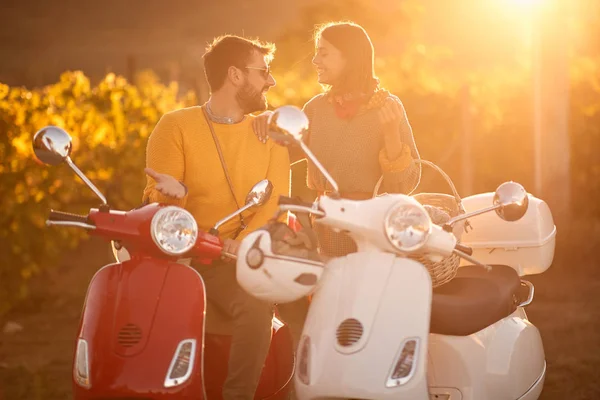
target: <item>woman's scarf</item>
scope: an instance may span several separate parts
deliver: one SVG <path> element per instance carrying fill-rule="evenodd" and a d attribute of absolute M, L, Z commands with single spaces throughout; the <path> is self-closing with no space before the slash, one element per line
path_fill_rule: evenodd
<path fill-rule="evenodd" d="M 371 109 L 380 108 L 384 103 L 384 101 L 391 95 L 386 89 L 378 89 L 371 93 L 354 93 L 336 94 L 328 93 L 327 97 L 329 102 L 332 103 L 337 116 L 342 119 L 350 119 Z"/>

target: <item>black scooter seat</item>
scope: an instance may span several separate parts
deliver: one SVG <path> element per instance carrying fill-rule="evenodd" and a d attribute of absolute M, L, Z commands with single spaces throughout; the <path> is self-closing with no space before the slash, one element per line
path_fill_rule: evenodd
<path fill-rule="evenodd" d="M 513 268 L 503 265 L 492 265 L 492 270 L 488 272 L 484 267 L 472 265 L 460 267 L 455 278 L 449 282 L 438 287 L 433 290 L 430 326 L 430 332 L 443 335 L 466 336 L 477 332 L 508 316 L 514 312 L 520 302 L 519 297 L 519 290 L 521 286 L 521 281 L 519 276 Z"/>

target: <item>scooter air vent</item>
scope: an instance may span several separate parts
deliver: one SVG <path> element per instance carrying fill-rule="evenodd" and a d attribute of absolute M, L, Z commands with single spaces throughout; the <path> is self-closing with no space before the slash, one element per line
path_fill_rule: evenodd
<path fill-rule="evenodd" d="M 133 346 L 140 342 L 142 338 L 142 331 L 137 325 L 129 323 L 122 328 L 121 329 L 118 334 L 118 341 L 119 345 L 124 346 L 122 347 L 128 348 Z"/>
<path fill-rule="evenodd" d="M 351 318 L 343 321 L 339 326 L 336 333 L 337 339 L 339 345 L 345 347 L 351 346 L 356 343 L 361 339 L 363 332 L 363 327 L 361 323 L 355 319 Z"/>

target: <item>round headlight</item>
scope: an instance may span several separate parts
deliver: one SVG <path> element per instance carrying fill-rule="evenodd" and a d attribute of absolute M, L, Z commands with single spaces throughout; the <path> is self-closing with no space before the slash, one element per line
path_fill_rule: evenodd
<path fill-rule="evenodd" d="M 404 252 L 411 252 L 420 249 L 425 243 L 431 231 L 431 220 L 426 210 L 418 205 L 410 204 L 398 204 L 390 209 L 385 219 L 385 231 L 389 241 L 398 250 Z"/>
<path fill-rule="evenodd" d="M 169 206 L 160 209 L 154 216 L 151 223 L 151 236 L 156 245 L 166 254 L 175 256 L 183 254 L 190 250 L 195 244 L 198 234 L 198 227 L 196 222 L 192 215 L 187 211 L 181 208 L 173 206 Z"/>

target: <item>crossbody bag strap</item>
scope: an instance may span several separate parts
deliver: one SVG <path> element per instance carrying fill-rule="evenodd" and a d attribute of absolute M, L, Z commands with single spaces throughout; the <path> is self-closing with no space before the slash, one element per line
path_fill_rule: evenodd
<path fill-rule="evenodd" d="M 229 175 L 228 171 L 221 148 L 213 127 L 212 122 L 207 114 L 206 110 L 202 107 L 203 112 L 216 147 L 223 170 L 231 193 L 236 205 L 239 210 L 240 207 L 235 195 L 232 182 Z M 236 232 L 233 238 L 234 240 L 247 226 L 243 216 L 239 213 L 240 222 L 240 226 Z"/>

